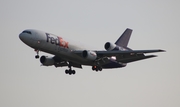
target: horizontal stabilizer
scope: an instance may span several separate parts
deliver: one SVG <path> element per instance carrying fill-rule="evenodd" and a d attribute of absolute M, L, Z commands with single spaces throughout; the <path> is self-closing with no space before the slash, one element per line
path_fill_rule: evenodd
<path fill-rule="evenodd" d="M 150 55 L 148 56 L 144 56 L 134 57 L 122 59 L 118 60 L 118 62 L 127 63 L 133 62 L 136 61 L 145 59 L 154 57 L 158 57 L 155 55 Z"/>

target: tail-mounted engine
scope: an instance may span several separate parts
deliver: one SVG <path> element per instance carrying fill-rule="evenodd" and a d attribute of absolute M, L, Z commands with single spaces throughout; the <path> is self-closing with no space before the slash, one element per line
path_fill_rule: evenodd
<path fill-rule="evenodd" d="M 82 56 L 87 59 L 90 60 L 94 60 L 98 57 L 97 56 L 96 52 L 84 50 L 82 53 Z"/>
<path fill-rule="evenodd" d="M 129 50 L 133 50 L 127 47 L 122 47 L 112 43 L 108 42 L 106 44 L 105 42 L 104 48 L 108 51 L 112 51 L 117 50 L 115 51 L 119 50 L 122 51 Z"/>
<path fill-rule="evenodd" d="M 106 44 L 105 42 L 104 48 L 108 51 L 116 50 L 120 50 L 120 47 L 115 44 L 108 42 Z"/>
<path fill-rule="evenodd" d="M 49 66 L 54 65 L 55 61 L 54 61 L 53 57 L 43 56 L 41 56 L 40 61 L 44 66 Z"/>

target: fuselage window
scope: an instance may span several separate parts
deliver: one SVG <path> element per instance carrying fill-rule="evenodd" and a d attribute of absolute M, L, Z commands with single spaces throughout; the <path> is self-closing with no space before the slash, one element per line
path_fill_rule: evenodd
<path fill-rule="evenodd" d="M 24 31 L 21 33 L 26 33 L 31 34 L 31 32 L 29 31 Z"/>

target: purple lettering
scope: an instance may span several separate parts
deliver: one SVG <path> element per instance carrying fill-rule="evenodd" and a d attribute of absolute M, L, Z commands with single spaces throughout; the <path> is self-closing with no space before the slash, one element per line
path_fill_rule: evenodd
<path fill-rule="evenodd" d="M 51 41 L 51 36 L 50 38 L 48 33 L 46 33 L 47 38 L 47 42 Z"/>
<path fill-rule="evenodd" d="M 55 39 L 52 37 L 51 38 L 51 43 L 54 44 L 55 43 Z"/>
<path fill-rule="evenodd" d="M 50 34 L 46 33 L 47 40 L 45 41 L 47 42 L 51 42 L 49 43 L 53 44 L 66 48 L 68 48 L 68 42 L 65 41 L 60 37 L 55 38 L 57 37 L 51 37 Z"/>

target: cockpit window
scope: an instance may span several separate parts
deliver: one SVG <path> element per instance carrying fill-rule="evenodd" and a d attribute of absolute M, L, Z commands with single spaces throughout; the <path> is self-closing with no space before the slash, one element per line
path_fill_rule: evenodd
<path fill-rule="evenodd" d="M 22 33 L 26 33 L 31 34 L 31 32 L 26 30 L 27 31 L 23 31 Z"/>

